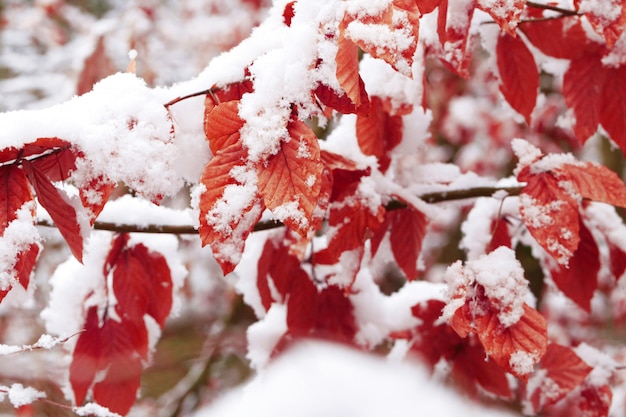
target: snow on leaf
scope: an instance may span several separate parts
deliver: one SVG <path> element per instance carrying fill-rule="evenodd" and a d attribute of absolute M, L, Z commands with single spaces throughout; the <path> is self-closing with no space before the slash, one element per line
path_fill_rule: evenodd
<path fill-rule="evenodd" d="M 74 205 L 64 191 L 57 189 L 43 171 L 38 168 L 35 164 L 29 161 L 23 161 L 22 165 L 30 182 L 35 190 L 39 202 L 48 212 L 66 241 L 73 255 L 81 262 L 83 253 L 83 238 L 79 221 L 79 214 L 77 211 L 78 204 Z"/>
<path fill-rule="evenodd" d="M 414 1 L 408 0 L 394 0 L 384 9 L 374 16 L 370 15 L 363 16 L 347 14 L 340 24 L 340 29 L 363 50 L 375 58 L 380 58 L 392 66 L 395 70 L 408 77 L 413 77 L 411 68 L 416 49 L 419 31 L 419 19 L 420 13 Z"/>
<path fill-rule="evenodd" d="M 261 203 L 256 184 L 256 173 L 246 165 L 247 152 L 239 141 L 219 151 L 204 168 L 200 181 L 203 187 L 199 200 L 200 220 L 199 231 L 203 246 L 210 245 L 213 251 L 214 256 L 225 274 L 231 272 L 239 261 L 244 247 L 245 240 L 260 218 L 262 211 Z"/>
<path fill-rule="evenodd" d="M 558 288 L 569 298 L 589 313 L 591 309 L 591 300 L 598 285 L 598 275 L 601 266 L 600 261 L 600 254 L 598 246 L 593 236 L 582 220 L 579 220 L 579 228 L 580 242 L 576 250 L 573 254 L 568 266 L 558 265 L 550 271 L 552 279 Z"/>
<path fill-rule="evenodd" d="M 523 270 L 511 249 L 505 247 L 501 247 L 477 260 L 469 261 L 464 265 L 459 261 L 448 268 L 445 277 L 449 286 L 448 301 L 442 315 L 460 337 L 465 338 L 472 334 L 476 335 L 488 355 L 494 359 L 498 365 L 520 378 L 525 378 L 545 353 L 547 342 L 547 329 L 545 319 L 534 309 L 528 306 L 525 302 L 529 284 L 523 275 Z"/>
<path fill-rule="evenodd" d="M 470 35 L 470 28 L 475 6 L 474 0 L 462 0 L 454 1 L 453 7 L 449 7 L 450 0 L 442 0 L 439 6 L 437 26 L 437 31 L 442 48 L 442 53 L 441 60 L 453 71 L 466 79 L 469 75 L 469 66 L 471 59 L 472 49 Z"/>
<path fill-rule="evenodd" d="M 265 206 L 280 220 L 290 228 L 305 236 L 311 228 L 313 213 L 316 207 L 322 184 L 322 175 L 323 165 L 321 161 L 318 140 L 314 133 L 303 121 L 293 120 L 287 126 L 290 138 L 282 142 L 279 152 L 257 165 L 259 194 L 263 197 Z"/>
<path fill-rule="evenodd" d="M 527 167 L 518 174 L 518 180 L 528 182 L 520 195 L 520 210 L 523 222 L 536 241 L 561 265 L 566 265 L 578 246 L 580 240 L 579 231 L 579 205 L 572 195 L 560 186 L 560 179 L 549 172 L 533 175 L 527 175 L 531 167 Z"/>
<path fill-rule="evenodd" d="M 80 188 L 79 193 L 82 206 L 84 207 L 89 218 L 92 226 L 100 213 L 101 213 L 110 196 L 116 188 L 116 184 L 105 179 L 101 175 L 95 178 L 92 178 L 86 186 Z"/>
<path fill-rule="evenodd" d="M 501 28 L 511 36 L 515 36 L 515 30 L 521 18 L 526 2 L 526 0 L 477 0 L 477 7 L 482 10 L 488 13 Z"/>
<path fill-rule="evenodd" d="M 594 30 L 604 38 L 608 47 L 612 48 L 615 43 L 620 37 L 626 28 L 626 9 L 622 0 L 607 0 L 600 2 L 589 0 L 580 0 L 579 11 L 584 13 Z"/>
<path fill-rule="evenodd" d="M 402 117 L 397 115 L 391 115 L 381 98 L 377 97 L 372 97 L 371 101 L 370 114 L 366 117 L 357 115 L 356 127 L 356 131 L 358 143 L 361 150 L 365 155 L 372 155 L 377 157 L 380 171 L 385 172 L 389 166 L 391 160 L 388 153 L 401 142 L 403 133 L 403 126 Z"/>
<path fill-rule="evenodd" d="M 592 370 L 593 368 L 583 361 L 571 348 L 554 343 L 550 343 L 547 348 L 546 352 L 539 365 L 541 370 L 536 373 L 529 378 L 528 385 L 529 390 L 526 394 L 532 406 L 534 414 L 538 413 L 546 406 L 556 403 L 582 384 L 586 377 Z"/>
<path fill-rule="evenodd" d="M 500 77 L 500 90 L 509 104 L 519 113 L 525 118 L 527 123 L 530 124 L 530 117 L 536 103 L 539 87 L 539 78 L 538 69 L 533 56 L 520 37 L 515 37 L 505 34 L 501 34 L 498 38 L 496 48 L 497 64 Z"/>

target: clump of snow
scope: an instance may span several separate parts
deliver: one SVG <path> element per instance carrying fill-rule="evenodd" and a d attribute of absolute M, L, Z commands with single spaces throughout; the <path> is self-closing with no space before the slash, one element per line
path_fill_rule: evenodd
<path fill-rule="evenodd" d="M 491 307 L 497 315 L 500 322 L 504 327 L 509 327 L 517 323 L 524 313 L 524 306 L 529 295 L 528 282 L 524 276 L 524 271 L 520 263 L 515 257 L 515 253 L 512 249 L 505 247 L 501 247 L 475 260 L 470 260 L 464 265 L 458 260 L 446 270 L 445 277 L 448 288 L 447 304 L 443 311 L 442 318 L 449 321 L 457 309 L 466 303 L 466 299 L 473 296 L 470 286 L 475 283 L 483 287 Z"/>
<path fill-rule="evenodd" d="M 256 322 L 250 326 L 247 331 L 248 345 L 248 352 L 247 356 L 253 368 L 258 369 L 264 368 L 268 363 L 272 353 L 276 345 L 282 336 L 286 333 L 287 329 L 286 316 L 287 318 L 287 310 L 285 305 L 273 303 L 264 318 Z"/>
<path fill-rule="evenodd" d="M 579 357 L 590 366 L 594 368 L 587 377 L 587 381 L 592 385 L 597 386 L 601 386 L 609 383 L 609 381 L 615 371 L 623 366 L 607 354 L 588 344 L 583 342 L 573 349 Z"/>
<path fill-rule="evenodd" d="M 534 365 L 539 361 L 538 355 L 536 354 L 521 350 L 519 350 L 512 353 L 509 360 L 509 364 L 514 372 L 520 375 L 527 375 L 531 373 L 534 369 Z"/>
<path fill-rule="evenodd" d="M 88 403 L 83 406 L 79 407 L 75 407 L 71 410 L 75 413 L 80 416 L 85 416 L 108 417 L 121 417 L 119 414 L 112 412 L 107 408 L 98 404 L 94 403 Z"/>
<path fill-rule="evenodd" d="M 39 234 L 33 223 L 33 211 L 35 207 L 34 201 L 30 201 L 25 203 L 15 214 L 16 218 L 10 222 L 0 237 L 0 290 L 6 290 L 18 283 L 14 268 L 16 262 L 20 253 L 28 249 L 30 245 L 39 241 Z"/>
<path fill-rule="evenodd" d="M 531 144 L 527 141 L 523 139 L 518 138 L 511 140 L 511 145 L 514 153 L 518 160 L 518 164 L 515 169 L 514 174 L 517 175 L 525 167 L 530 165 L 534 163 L 538 160 L 543 156 L 543 152 L 538 148 Z"/>
<path fill-rule="evenodd" d="M 257 417 L 268 417 L 296 415 L 301 417 L 340 416 L 378 417 L 383 416 L 406 417 L 415 416 L 416 412 L 433 417 L 448 417 L 452 415 L 462 415 L 468 417 L 505 417 L 512 414 L 504 410 L 480 405 L 471 401 L 430 379 L 425 370 L 415 363 L 408 361 L 389 361 L 374 355 L 361 352 L 350 348 L 319 342 L 305 341 L 281 355 L 249 383 L 229 393 L 215 403 L 196 412 L 193 417 L 221 417 L 253 415 Z"/>
<path fill-rule="evenodd" d="M 4 400 L 5 396 L 7 396 L 12 405 L 16 408 L 29 404 L 41 398 L 46 397 L 46 394 L 31 387 L 25 387 L 21 384 L 15 383 L 9 387 L 5 386 L 0 386 L 0 401 Z"/>

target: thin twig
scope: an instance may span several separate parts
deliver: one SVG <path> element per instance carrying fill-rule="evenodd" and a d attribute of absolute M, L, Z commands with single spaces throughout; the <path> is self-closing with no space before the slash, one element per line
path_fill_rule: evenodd
<path fill-rule="evenodd" d="M 195 226 L 189 225 L 162 225 L 152 224 L 144 225 L 130 224 L 96 221 L 93 227 L 95 230 L 99 230 L 123 233 L 177 234 L 175 235 L 198 234 L 198 230 Z M 467 199 L 492 196 L 495 192 L 502 191 L 506 192 L 509 196 L 519 195 L 523 187 L 521 186 L 513 187 L 478 187 L 465 189 L 425 193 L 418 197 L 427 203 L 439 203 Z M 275 220 L 260 221 L 256 224 L 253 230 L 258 231 L 268 230 L 284 226 L 282 222 Z M 398 200 L 392 200 L 384 207 L 388 211 L 395 210 L 407 207 L 405 202 Z M 37 225 L 47 227 L 56 227 L 55 224 L 47 220 L 38 220 Z"/>
<path fill-rule="evenodd" d="M 566 9 L 556 6 L 545 4 L 537 3 L 533 1 L 526 1 L 526 5 L 530 7 L 554 11 L 559 13 L 565 16 L 573 16 L 580 15 L 579 11 L 574 10 Z"/>

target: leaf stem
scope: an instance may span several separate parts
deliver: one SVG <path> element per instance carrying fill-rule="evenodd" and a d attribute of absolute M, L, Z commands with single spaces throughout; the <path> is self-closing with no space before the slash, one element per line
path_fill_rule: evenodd
<path fill-rule="evenodd" d="M 464 189 L 426 193 L 418 196 L 421 200 L 431 204 L 483 197 L 489 197 L 499 191 L 504 191 L 510 196 L 520 195 L 523 185 L 510 187 L 476 187 Z M 96 230 L 108 231 L 120 233 L 140 233 L 184 235 L 193 234 L 198 234 L 197 227 L 190 225 L 167 225 L 151 224 L 145 225 L 127 224 L 110 222 L 96 221 L 93 227 Z M 284 226 L 282 222 L 275 220 L 259 221 L 254 228 L 254 232 L 273 229 Z M 400 200 L 392 200 L 384 207 L 388 211 L 396 210 L 407 207 L 407 203 Z M 55 224 L 47 220 L 38 220 L 37 225 L 47 227 L 56 227 Z"/>

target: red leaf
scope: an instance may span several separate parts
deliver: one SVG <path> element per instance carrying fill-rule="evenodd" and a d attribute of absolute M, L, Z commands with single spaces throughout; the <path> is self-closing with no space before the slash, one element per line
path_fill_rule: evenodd
<path fill-rule="evenodd" d="M 94 84 L 109 75 L 113 74 L 116 70 L 115 67 L 108 56 L 104 44 L 104 37 L 100 35 L 95 48 L 91 55 L 85 60 L 83 69 L 80 74 L 77 87 L 77 95 L 81 95 L 91 90 Z"/>
<path fill-rule="evenodd" d="M 417 304 L 411 308 L 412 315 L 420 320 L 420 323 L 415 330 L 416 336 L 411 348 L 421 354 L 433 369 L 442 357 L 448 359 L 453 358 L 457 352 L 459 345 L 464 343 L 455 331 L 446 323 L 439 320 L 445 305 L 444 301 L 434 300 L 429 300 Z"/>
<path fill-rule="evenodd" d="M 259 194 L 263 197 L 265 206 L 280 220 L 293 230 L 305 237 L 313 224 L 313 212 L 316 207 L 322 184 L 322 175 L 323 165 L 321 161 L 318 140 L 312 130 L 303 122 L 296 120 L 289 122 L 287 128 L 290 135 L 290 139 L 281 143 L 281 148 L 277 154 L 273 155 L 266 161 L 259 163 L 257 167 Z"/>
<path fill-rule="evenodd" d="M 557 19 L 543 19 L 520 23 L 519 27 L 533 45 L 545 54 L 556 58 L 567 59 L 575 59 L 586 53 L 593 44 L 588 38 L 578 16 L 572 17 L 562 16 Z M 538 16 L 539 19 L 543 16 Z"/>
<path fill-rule="evenodd" d="M 75 152 L 68 146 L 54 151 L 53 153 L 43 156 L 38 157 L 32 160 L 32 164 L 52 181 L 63 181 L 69 178 L 70 175 L 76 168 L 75 162 L 76 158 Z"/>
<path fill-rule="evenodd" d="M 606 241 L 609 249 L 610 262 L 610 266 L 611 272 L 616 280 L 620 279 L 626 270 L 626 252 L 624 251 L 614 243 L 607 239 Z"/>
<path fill-rule="evenodd" d="M 488 358 L 483 347 L 475 342 L 471 338 L 461 339 L 449 325 L 439 321 L 445 303 L 438 300 L 429 300 L 411 307 L 412 314 L 422 322 L 415 329 L 415 336 L 411 338 L 412 344 L 411 349 L 420 353 L 425 357 L 429 365 L 434 368 L 442 358 L 450 362 L 454 381 L 464 387 L 466 391 L 474 395 L 478 393 L 477 385 L 490 392 L 503 398 L 511 398 L 512 394 L 507 378 L 506 371 Z"/>
<path fill-rule="evenodd" d="M 219 151 L 207 165 L 204 169 L 200 182 L 205 186 L 205 191 L 201 194 L 199 203 L 200 215 L 200 222 L 199 231 L 203 246 L 209 244 L 213 251 L 214 256 L 225 274 L 231 272 L 239 261 L 247 237 L 261 217 L 263 208 L 256 190 L 252 185 L 241 182 L 233 176 L 233 172 L 239 170 L 248 170 L 245 161 L 247 157 L 247 151 L 242 147 L 241 142 L 237 142 Z"/>
<path fill-rule="evenodd" d="M 18 255 L 14 266 L 14 270 L 19 283 L 21 284 L 23 288 L 27 289 L 29 285 L 30 276 L 36 263 L 38 252 L 39 254 L 39 247 L 36 243 L 32 243 L 26 250 L 21 251 Z"/>
<path fill-rule="evenodd" d="M 316 261 L 325 264 L 332 264 L 338 261 L 342 253 L 361 247 L 365 240 L 378 230 L 383 223 L 385 211 L 383 206 L 379 206 L 375 208 L 369 207 L 369 202 L 360 199 L 356 196 L 347 196 L 344 200 L 331 204 L 328 222 L 331 229 L 330 240 L 327 247 L 316 254 Z"/>
<path fill-rule="evenodd" d="M 495 2 L 493 1 L 477 0 L 477 7 L 482 10 L 488 13 L 501 28 L 511 36 L 515 36 L 515 30 L 521 18 L 526 2 L 526 0 L 499 0 Z"/>
<path fill-rule="evenodd" d="M 357 107 L 348 96 L 343 92 L 339 93 L 332 89 L 332 88 L 320 83 L 314 91 L 319 100 L 325 105 L 343 114 L 350 114 L 354 113 L 365 116 L 369 115 L 370 108 L 370 104 L 364 84 L 359 75 L 358 84 L 359 96 L 363 102 Z"/>
<path fill-rule="evenodd" d="M 93 395 L 96 402 L 101 405 L 105 406 L 111 411 L 122 415 L 126 415 L 136 400 L 141 383 L 141 373 L 142 369 L 141 358 L 136 356 L 128 357 L 118 356 L 110 365 L 107 369 L 106 377 L 101 381 L 97 382 L 93 387 Z"/>
<path fill-rule="evenodd" d="M 530 124 L 530 117 L 536 103 L 539 87 L 539 76 L 537 67 L 533 56 L 521 38 L 512 36 L 505 34 L 501 34 L 498 38 L 496 48 L 497 64 L 500 77 L 500 90 L 507 101 L 513 108 L 525 118 L 527 123 Z"/>
<path fill-rule="evenodd" d="M 287 26 L 291 26 L 291 21 L 294 16 L 294 6 L 296 2 L 297 1 L 291 1 L 285 5 L 285 7 L 283 11 L 283 19 L 284 21 Z"/>
<path fill-rule="evenodd" d="M 104 317 L 101 324 L 98 314 L 98 306 L 93 306 L 88 310 L 85 325 L 85 329 L 78 338 L 70 367 L 70 381 L 77 405 L 83 403 L 89 389 L 93 385 L 94 399 L 100 404 L 121 415 L 125 415 L 135 401 L 140 383 L 141 362 L 147 360 L 148 346 L 148 334 L 143 321 L 122 320 L 121 322 Z M 104 378 L 94 384 L 97 374 Z"/>
<path fill-rule="evenodd" d="M 435 10 L 434 9 L 438 7 L 441 2 L 441 0 L 422 0 L 418 2 L 416 2 L 418 6 L 418 7 L 421 14 L 426 14 L 430 13 Z"/>
<path fill-rule="evenodd" d="M 0 235 L 1 237 L 5 230 L 12 221 L 16 219 L 16 212 L 27 202 L 32 200 L 33 198 L 27 178 L 22 169 L 14 165 L 0 166 L 0 169 L 0 226 Z"/>
<path fill-rule="evenodd" d="M 418 259 L 421 252 L 422 244 L 426 231 L 428 220 L 424 214 L 416 208 L 410 206 L 406 208 L 387 212 L 386 215 L 389 219 L 390 223 L 390 242 L 392 251 L 395 259 L 407 278 L 407 279 L 412 280 L 416 278 L 418 273 L 417 266 Z"/>
<path fill-rule="evenodd" d="M 357 116 L 356 127 L 356 132 L 359 146 L 362 152 L 366 155 L 372 155 L 377 157 L 380 171 L 385 172 L 389 166 L 390 162 L 389 152 L 401 142 L 403 133 L 403 124 L 401 116 L 391 115 L 384 107 L 383 101 L 377 97 L 372 97 L 369 117 Z"/>
<path fill-rule="evenodd" d="M 212 108 L 209 112 L 205 113 L 204 127 L 206 136 L 209 142 L 211 150 L 214 155 L 219 151 L 228 147 L 238 142 L 240 138 L 240 129 L 244 126 L 244 121 L 239 117 L 238 110 L 239 100 L 232 100 L 220 104 Z"/>
<path fill-rule="evenodd" d="M 574 127 L 575 135 L 584 142 L 595 133 L 600 124 L 623 151 L 626 149 L 626 99 L 624 99 L 626 92 L 626 66 L 612 67 L 604 66 L 601 61 L 605 50 L 599 49 L 594 53 L 584 55 L 576 59 L 572 60 L 563 80 L 563 94 L 567 106 L 573 110 L 576 121 Z"/>
<path fill-rule="evenodd" d="M 451 358 L 452 364 L 452 371 L 455 381 L 466 388 L 466 390 L 475 395 L 477 394 L 476 384 L 489 392 L 503 398 L 512 399 L 512 394 L 506 371 L 493 360 L 488 357 L 483 347 L 479 345 L 474 345 L 468 342 L 458 346 L 454 356 Z"/>
<path fill-rule="evenodd" d="M 550 343 L 547 348 L 546 353 L 540 363 L 541 368 L 545 373 L 538 373 L 532 376 L 528 387 L 533 386 L 535 389 L 527 394 L 531 401 L 535 413 L 540 412 L 547 405 L 555 404 L 572 391 L 580 386 L 593 368 L 581 360 L 580 358 L 571 348 L 552 343 Z"/>
<path fill-rule="evenodd" d="M 464 306 L 456 310 L 451 325 L 460 336 L 467 334 L 469 330 L 477 336 L 488 355 L 495 360 L 498 365 L 522 380 L 526 380 L 532 370 L 532 366 L 540 360 L 545 353 L 547 346 L 547 328 L 546 321 L 540 313 L 526 304 L 523 305 L 524 313 L 518 322 L 505 328 L 500 322 L 497 315 L 487 311 L 481 315 L 474 309 L 470 308 L 469 303 Z"/>
<path fill-rule="evenodd" d="M 492 237 L 489 243 L 486 248 L 486 254 L 502 246 L 512 248 L 512 243 L 510 234 L 508 228 L 508 223 L 505 217 L 500 217 L 492 221 L 491 227 L 493 231 L 492 233 Z"/>
<path fill-rule="evenodd" d="M 172 285 L 170 269 L 163 255 L 151 251 L 142 244 L 138 244 L 118 250 L 116 242 L 113 246 L 114 256 L 107 264 L 109 269 L 113 274 L 113 288 L 117 302 L 116 309 L 117 314 L 125 320 L 142 321 L 145 314 L 152 316 L 162 329 L 172 308 Z M 115 240 L 127 240 L 123 235 Z"/>
<path fill-rule="evenodd" d="M 582 221 L 579 221 L 579 228 L 580 242 L 569 263 L 567 266 L 559 265 L 550 271 L 553 280 L 556 285 L 566 296 L 572 300 L 589 313 L 591 309 L 591 300 L 598 285 L 598 275 L 601 266 L 600 261 L 600 253 L 597 245 L 591 233 Z"/>
<path fill-rule="evenodd" d="M 59 231 L 66 241 L 73 255 L 81 262 L 83 253 L 83 239 L 76 209 L 71 203 L 68 196 L 62 191 L 58 189 L 53 185 L 48 177 L 35 165 L 29 161 L 24 161 L 22 165 L 26 172 L 28 179 L 34 188 L 39 202 L 47 211 L 56 225 Z"/>

